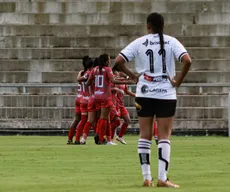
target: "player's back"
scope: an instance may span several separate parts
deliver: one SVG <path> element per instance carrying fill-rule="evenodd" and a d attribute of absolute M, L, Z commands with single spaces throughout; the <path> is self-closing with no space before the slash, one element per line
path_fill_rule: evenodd
<path fill-rule="evenodd" d="M 111 97 L 111 88 L 110 77 L 113 76 L 112 71 L 113 70 L 109 67 L 105 66 L 100 69 L 100 68 L 98 65 L 96 68 L 95 66 L 93 73 L 94 73 L 95 81 L 95 88 L 94 92 L 95 96 L 95 99 L 108 99 L 106 98 Z"/>

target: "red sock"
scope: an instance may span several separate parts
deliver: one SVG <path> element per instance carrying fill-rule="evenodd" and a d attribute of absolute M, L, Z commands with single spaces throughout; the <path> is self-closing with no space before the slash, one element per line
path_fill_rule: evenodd
<path fill-rule="evenodd" d="M 114 120 L 111 124 L 111 139 L 115 138 L 114 137 L 115 132 L 117 125 L 116 127 L 116 122 Z"/>
<path fill-rule="evenodd" d="M 89 133 L 91 126 L 92 128 L 92 123 L 88 122 L 86 122 L 86 124 L 84 126 L 83 134 L 83 138 L 86 139 Z"/>
<path fill-rule="evenodd" d="M 109 120 L 107 120 L 107 126 L 106 133 L 107 141 L 110 142 L 111 140 L 111 125 Z"/>
<path fill-rule="evenodd" d="M 101 120 L 100 118 L 97 122 L 96 127 L 96 134 L 100 135 L 99 134 L 99 129 L 101 121 Z"/>
<path fill-rule="evenodd" d="M 93 126 L 94 133 L 96 133 L 96 123 L 93 123 L 92 128 Z"/>
<path fill-rule="evenodd" d="M 127 130 L 129 124 L 125 122 L 124 122 L 121 127 L 118 137 L 123 137 Z"/>
<path fill-rule="evenodd" d="M 153 130 L 153 134 L 156 141 L 158 138 L 157 124 L 157 123 L 158 122 L 154 121 Z"/>
<path fill-rule="evenodd" d="M 100 119 L 99 122 L 100 120 L 99 131 L 99 140 L 101 143 L 104 139 L 104 135 L 106 134 L 107 126 L 107 119 Z"/>
<path fill-rule="evenodd" d="M 77 127 L 76 136 L 76 141 L 80 142 L 80 136 L 82 135 L 85 123 L 87 122 L 87 115 L 82 115 L 81 118 L 81 120 Z"/>
<path fill-rule="evenodd" d="M 72 140 L 74 136 L 75 130 L 75 128 L 73 127 L 71 127 L 68 133 L 68 140 Z"/>

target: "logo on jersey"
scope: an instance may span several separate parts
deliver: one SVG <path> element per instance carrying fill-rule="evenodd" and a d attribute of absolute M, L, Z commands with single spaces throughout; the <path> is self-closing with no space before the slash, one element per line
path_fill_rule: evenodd
<path fill-rule="evenodd" d="M 142 44 L 145 45 L 147 48 L 148 44 L 148 39 L 146 39 L 146 41 Z"/>
<path fill-rule="evenodd" d="M 162 81 L 166 82 L 168 78 L 167 76 L 155 76 L 157 77 L 153 77 L 152 81 L 155 82 L 162 82 Z"/>
<path fill-rule="evenodd" d="M 143 85 L 141 88 L 141 92 L 144 94 L 148 92 L 149 91 L 149 87 L 147 85 Z"/>
<path fill-rule="evenodd" d="M 143 94 L 145 94 L 149 92 L 151 93 L 155 92 L 160 93 L 167 93 L 167 90 L 165 89 L 156 88 L 150 89 L 147 85 L 143 85 L 141 88 L 142 95 Z"/>

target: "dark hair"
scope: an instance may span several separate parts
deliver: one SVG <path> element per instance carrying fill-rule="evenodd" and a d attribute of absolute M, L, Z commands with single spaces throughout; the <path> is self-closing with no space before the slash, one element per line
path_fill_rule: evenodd
<path fill-rule="evenodd" d="M 106 63 L 109 59 L 109 55 L 107 54 L 103 54 L 99 56 L 99 66 L 98 64 L 100 72 L 101 74 L 102 68 L 103 67 L 108 65 Z"/>
<path fill-rule="evenodd" d="M 81 74 L 81 76 L 87 71 L 86 64 L 87 59 L 91 58 L 87 55 L 83 57 L 82 60 L 82 64 L 84 68 L 84 70 Z"/>
<path fill-rule="evenodd" d="M 153 33 L 158 33 L 160 41 L 160 49 L 158 53 L 161 55 L 162 55 L 162 60 L 163 66 L 167 66 L 165 64 L 165 59 L 166 53 L 164 47 L 164 38 L 163 34 L 164 24 L 164 20 L 163 16 L 157 13 L 151 13 L 147 18 L 147 24 L 151 26 Z"/>
<path fill-rule="evenodd" d="M 93 68 L 94 67 L 95 67 L 99 65 L 99 58 L 97 56 L 94 60 Z"/>
<path fill-rule="evenodd" d="M 94 63 L 93 59 L 89 57 L 86 61 L 85 64 L 86 69 L 92 68 Z"/>
<path fill-rule="evenodd" d="M 112 69 L 113 72 L 117 71 L 118 73 L 120 71 L 118 67 L 117 66 L 116 64 Z"/>

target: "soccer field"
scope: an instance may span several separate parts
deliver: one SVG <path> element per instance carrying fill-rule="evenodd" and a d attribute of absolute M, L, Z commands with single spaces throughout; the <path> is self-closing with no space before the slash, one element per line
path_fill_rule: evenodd
<path fill-rule="evenodd" d="M 230 192 L 230 139 L 226 137 L 173 137 L 171 142 L 172 150 L 171 163 L 169 173 L 169 178 L 180 185 L 181 189 L 151 188 L 143 188 L 141 170 L 137 153 L 137 136 L 132 136 L 126 137 L 128 145 L 106 146 L 97 146 L 93 144 L 93 139 L 91 136 L 86 146 L 77 146 L 73 145 L 69 146 L 65 144 L 67 137 L 60 137 L 18 136 L 9 137 L 2 136 L 0 139 L 0 192 L 67 192 L 73 191 L 78 192 L 127 192 L 164 191 L 203 192 Z M 157 178 L 157 148 L 153 142 L 151 163 L 152 169 L 152 177 Z"/>

